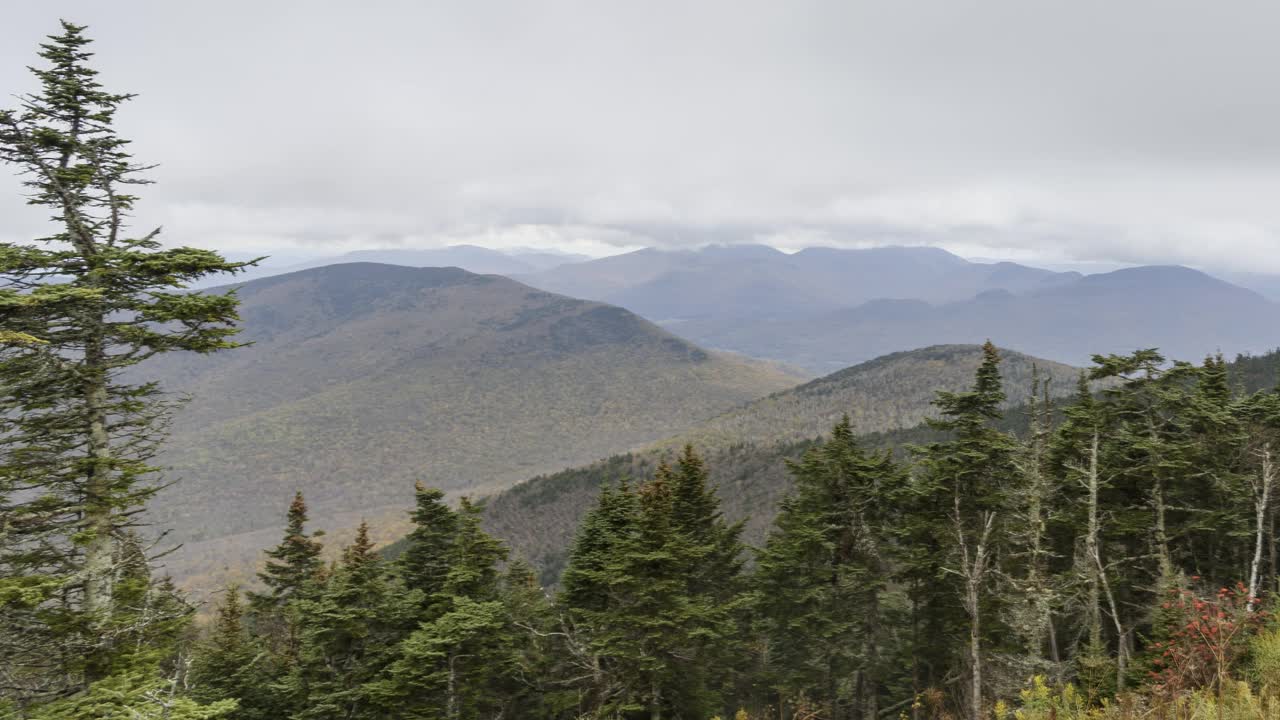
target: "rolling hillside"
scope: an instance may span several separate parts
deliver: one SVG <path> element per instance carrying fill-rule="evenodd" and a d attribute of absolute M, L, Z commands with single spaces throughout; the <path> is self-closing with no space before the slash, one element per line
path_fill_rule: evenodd
<path fill-rule="evenodd" d="M 845 412 L 851 416 L 858 431 L 871 434 L 915 426 L 929 415 L 936 390 L 960 390 L 969 386 L 980 359 L 980 348 L 974 344 L 932 347 L 889 355 L 775 394 L 726 413 L 642 451 L 611 457 L 587 466 L 531 479 L 488 500 L 486 511 L 488 528 L 545 571 L 544 579 L 553 578 L 561 568 L 564 551 L 581 516 L 590 507 L 601 484 L 625 477 L 644 477 L 652 473 L 658 462 L 689 441 L 707 457 L 713 481 L 718 484 L 728 513 L 735 518 L 748 518 L 748 540 L 759 540 L 772 515 L 772 508 L 790 485 L 784 459 L 797 456 L 815 438 L 825 433 Z M 1051 378 L 1055 394 L 1073 393 L 1079 369 L 1006 350 L 1002 367 L 1011 407 L 1026 400 L 1033 363 Z"/>
<path fill-rule="evenodd" d="M 935 432 L 921 424 L 935 390 L 959 390 L 969 387 L 978 362 L 976 346 L 942 346 L 889 355 L 752 403 L 643 451 L 613 456 L 589 465 L 534 478 L 491 498 L 486 505 L 487 527 L 540 569 L 544 583 L 557 583 L 574 530 L 594 502 L 600 485 L 626 478 L 649 478 L 663 459 L 672 456 L 683 443 L 691 441 L 704 456 L 729 518 L 745 520 L 745 540 L 750 544 L 762 543 L 778 503 L 792 485 L 785 462 L 798 457 L 847 410 L 869 447 L 901 447 L 937 440 Z M 1027 419 L 1024 407 L 1032 362 L 1052 376 L 1051 392 L 1057 396 L 1073 393 L 1078 370 L 1005 350 L 1002 370 L 1010 406 L 1001 425 L 1016 433 L 1025 430 Z M 1280 349 L 1264 354 L 1237 357 L 1229 366 L 1233 385 L 1251 391 L 1280 385 Z M 893 410 L 868 411 L 876 407 L 889 407 Z M 904 402 L 893 405 L 900 392 Z M 800 416 L 807 413 L 822 421 Z"/>
<path fill-rule="evenodd" d="M 194 397 L 177 417 L 162 461 L 180 483 L 158 496 L 154 519 L 190 545 L 169 566 L 182 574 L 207 571 L 209 562 L 226 557 L 235 566 L 236 536 L 278 526 L 281 513 L 295 489 L 305 490 L 316 521 L 323 527 L 340 514 L 401 519 L 416 480 L 457 492 L 493 491 L 530 476 L 572 466 L 665 437 L 744 402 L 794 384 L 798 379 L 770 365 L 706 352 L 620 308 L 549 294 L 501 277 L 478 275 L 455 268 L 414 268 L 348 263 L 247 282 L 240 289 L 246 348 L 207 357 L 164 358 L 141 369 L 171 389 Z"/>

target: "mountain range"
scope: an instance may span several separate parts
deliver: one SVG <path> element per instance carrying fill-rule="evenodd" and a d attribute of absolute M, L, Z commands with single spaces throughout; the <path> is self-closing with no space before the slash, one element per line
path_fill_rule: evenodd
<path fill-rule="evenodd" d="M 871 300 L 908 298 L 937 303 L 968 299 L 986 290 L 1001 289 L 1022 293 L 1079 279 L 1080 273 L 1048 271 L 1012 263 L 972 263 L 937 247 L 889 247 L 865 249 L 807 248 L 791 254 L 763 245 L 712 246 L 694 250 L 660 250 L 651 248 L 581 263 L 567 264 L 521 278 L 527 283 L 550 291 L 622 305 L 653 320 L 666 321 L 754 315 L 762 310 L 772 316 L 805 314 L 860 305 Z"/>
<path fill-rule="evenodd" d="M 326 266 L 239 284 L 245 347 L 209 356 L 167 356 L 142 366 L 141 373 L 192 399 L 177 415 L 161 462 L 181 484 L 157 497 L 154 518 L 162 527 L 178 528 L 187 548 L 169 563 L 176 573 L 190 576 L 210 571 L 209 562 L 235 564 L 236 538 L 267 528 L 274 533 L 292 492 L 303 489 L 322 528 L 341 515 L 389 516 L 400 522 L 416 480 L 459 493 L 497 490 L 530 476 L 580 464 L 665 437 L 747 401 L 795 384 L 800 378 L 770 364 L 705 351 L 624 309 L 535 290 L 505 277 L 475 274 L 455 268 L 416 268 L 358 263 Z"/>
<path fill-rule="evenodd" d="M 792 364 L 820 374 L 903 349 L 939 343 L 961 343 L 983 338 L 1061 362 L 1084 364 L 1092 352 L 1122 352 L 1144 347 L 1159 347 L 1172 357 L 1196 359 L 1212 352 L 1263 352 L 1280 343 L 1280 306 L 1259 294 L 1195 270 L 1178 266 L 1144 266 L 1091 275 L 1045 270 L 1012 263 L 974 263 L 935 247 L 895 247 L 854 250 L 810 248 L 789 255 L 765 246 L 713 246 L 699 250 L 666 251 L 649 249 L 582 263 L 568 264 L 523 277 L 522 281 L 547 290 L 608 302 L 627 308 L 699 344 Z"/>
<path fill-rule="evenodd" d="M 361 251 L 284 266 L 270 264 L 250 272 L 249 278 L 340 262 L 368 261 L 415 267 L 454 266 L 474 272 L 505 275 L 543 290 L 626 308 L 699 345 L 782 362 L 819 375 L 901 349 L 940 343 L 962 343 L 985 337 L 1060 362 L 1087 364 L 1089 351 L 1122 352 L 1142 347 L 1159 347 L 1173 357 L 1194 358 L 1213 352 L 1264 352 L 1280 342 L 1280 277 L 1254 273 L 1234 273 L 1218 278 L 1181 266 L 1140 266 L 1099 273 L 1048 270 L 1010 262 L 967 260 L 939 248 L 914 246 L 855 249 L 812 247 L 788 254 L 766 245 L 738 244 L 679 250 L 645 249 L 598 259 L 529 250 L 500 251 L 468 245 L 422 250 L 394 249 Z"/>

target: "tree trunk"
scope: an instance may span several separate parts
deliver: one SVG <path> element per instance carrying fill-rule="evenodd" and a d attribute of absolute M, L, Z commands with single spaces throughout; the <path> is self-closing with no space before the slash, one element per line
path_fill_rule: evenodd
<path fill-rule="evenodd" d="M 979 603 L 979 589 L 976 580 L 971 578 L 967 584 L 967 604 L 971 606 L 969 649 L 972 666 L 971 675 L 971 720 L 982 720 L 982 689 L 983 685 L 981 649 L 981 623 Z"/>
<path fill-rule="evenodd" d="M 455 665 L 457 656 L 451 653 L 448 660 L 448 669 L 446 695 L 446 717 L 450 720 L 455 720 L 458 716 L 458 703 L 456 691 L 456 672 Z"/>
<path fill-rule="evenodd" d="M 661 720 L 661 692 L 658 681 L 655 679 L 651 681 L 651 693 L 650 720 Z"/>
<path fill-rule="evenodd" d="M 1099 547 L 1099 534 L 1100 530 L 1098 513 L 1099 477 L 1099 434 L 1095 432 L 1092 438 L 1087 486 L 1088 492 L 1088 527 L 1086 537 L 1086 553 L 1088 557 L 1088 591 L 1089 605 L 1087 609 L 1089 624 L 1090 641 L 1097 647 L 1101 647 L 1101 577 L 1102 570 Z"/>
<path fill-rule="evenodd" d="M 1249 603 L 1247 609 L 1251 613 L 1254 608 L 1252 600 L 1258 596 L 1259 590 L 1258 584 L 1263 548 L 1267 512 L 1269 507 L 1271 490 L 1274 482 L 1274 471 L 1270 443 L 1264 443 L 1261 453 L 1261 474 L 1259 491 L 1255 493 L 1255 519 L 1256 525 L 1254 554 L 1250 570 L 1248 590 Z"/>
<path fill-rule="evenodd" d="M 1050 660 L 1056 665 L 1061 664 L 1061 655 L 1057 638 L 1053 616 L 1050 614 L 1047 627 L 1048 631 L 1048 636 L 1050 655 Z"/>
<path fill-rule="evenodd" d="M 1174 575 L 1174 571 L 1168 543 L 1167 520 L 1167 508 L 1165 498 L 1165 485 L 1164 478 L 1160 476 L 1158 464 L 1155 473 L 1155 480 L 1152 490 L 1152 498 L 1155 514 L 1154 540 L 1156 544 L 1161 578 L 1169 578 Z M 1150 441 L 1154 447 L 1158 447 L 1158 435 L 1153 422 L 1148 418 Z M 1155 461 L 1160 462 L 1158 456 Z"/>
<path fill-rule="evenodd" d="M 1118 607 L 1108 581 L 1105 570 L 1101 564 L 1101 559 L 1099 555 L 1095 560 L 1098 566 L 1100 580 L 1107 599 L 1117 636 L 1117 692 L 1122 691 L 1125 686 L 1125 677 L 1128 657 L 1127 634 L 1124 629 L 1119 613 Z"/>
<path fill-rule="evenodd" d="M 114 521 L 111 503 L 111 451 L 107 423 L 106 355 L 101 335 L 102 318 L 98 318 L 85 352 L 84 362 L 86 379 L 84 389 L 86 414 L 88 466 L 84 494 L 82 523 L 89 536 L 85 549 L 84 578 L 84 608 L 95 623 L 103 621 L 111 606 L 114 544 Z"/>
<path fill-rule="evenodd" d="M 874 589 L 870 594 L 867 621 L 865 629 L 865 644 L 864 653 L 866 666 L 864 676 L 866 698 L 862 717 L 872 720 L 878 719 L 879 709 L 878 701 L 879 691 L 879 669 L 878 646 L 876 632 L 879 626 L 879 591 Z"/>
<path fill-rule="evenodd" d="M 962 601 L 969 618 L 969 648 L 971 667 L 971 677 L 970 720 L 983 720 L 983 676 L 981 634 L 981 592 L 989 566 L 989 544 L 996 517 L 994 513 L 985 513 L 982 517 L 982 528 L 972 548 L 962 520 L 960 496 L 958 490 L 955 499 L 955 510 L 954 519 L 963 567 L 961 575 L 966 585 Z"/>
<path fill-rule="evenodd" d="M 1268 512 L 1269 520 L 1268 545 L 1269 563 L 1269 571 L 1268 578 L 1270 591 L 1276 591 L 1275 585 L 1277 577 L 1280 573 L 1280 557 L 1277 552 L 1276 531 L 1276 512 L 1274 503 Z"/>
<path fill-rule="evenodd" d="M 919 585 L 918 580 L 912 593 L 911 605 L 912 659 L 912 698 L 918 698 L 921 692 L 920 681 L 919 642 Z M 920 710 L 919 703 L 912 701 L 911 706 L 912 720 L 920 720 Z"/>

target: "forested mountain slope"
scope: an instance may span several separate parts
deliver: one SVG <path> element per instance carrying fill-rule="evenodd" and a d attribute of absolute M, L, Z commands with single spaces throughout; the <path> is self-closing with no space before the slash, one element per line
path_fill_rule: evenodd
<path fill-rule="evenodd" d="M 644 451 L 611 457 L 587 466 L 532 479 L 489 499 L 486 509 L 488 528 L 531 561 L 555 574 L 579 518 L 593 502 L 600 484 L 626 477 L 642 478 L 651 475 L 658 462 L 689 442 L 705 455 L 728 512 L 736 518 L 750 518 L 748 537 L 757 540 L 771 517 L 772 508 L 789 486 L 784 459 L 794 457 L 847 413 L 859 432 L 871 433 L 915 426 L 931 413 L 933 399 L 937 390 L 959 391 L 968 385 L 982 357 L 979 345 L 952 345 L 895 353 L 760 399 L 665 440 Z M 1051 390 L 1058 395 L 1073 392 L 1079 369 L 1006 350 L 1002 366 L 1011 404 L 1023 403 L 1030 389 L 1033 363 L 1052 381 Z"/>
<path fill-rule="evenodd" d="M 785 461 L 796 459 L 819 437 L 826 434 L 844 412 L 848 412 L 863 440 L 873 447 L 903 447 L 940 438 L 920 422 L 932 413 L 933 390 L 959 391 L 967 386 L 980 359 L 979 346 L 943 346 L 895 354 L 856 366 L 752 403 L 642 451 L 613 456 L 590 465 L 534 478 L 492 497 L 485 506 L 488 528 L 541 570 L 544 582 L 556 582 L 576 525 L 594 503 L 600 486 L 626 479 L 640 480 L 652 476 L 661 460 L 673 458 L 682 443 L 691 442 L 703 454 L 729 517 L 746 521 L 745 539 L 750 543 L 761 543 L 779 502 L 792 485 Z M 1010 401 L 1001 426 L 1018 433 L 1025 431 L 1028 415 L 1024 404 L 1031 386 L 1030 367 L 1033 362 L 1052 378 L 1051 394 L 1058 397 L 1073 393 L 1079 370 L 1005 350 L 1002 371 Z M 1249 392 L 1280 384 L 1280 350 L 1254 356 L 1240 356 L 1229 364 L 1233 384 Z M 903 391 L 903 402 L 895 402 L 894 387 Z M 767 434 L 771 425 L 779 430 L 777 436 Z M 882 404 L 895 409 L 875 412 Z M 799 413 L 788 418 L 783 408 Z"/>
<path fill-rule="evenodd" d="M 179 483 L 159 495 L 153 518 L 189 543 L 185 557 L 234 557 L 235 535 L 273 526 L 294 490 L 304 490 L 322 527 L 338 513 L 376 515 L 380 507 L 400 521 L 416 480 L 451 491 L 490 492 L 529 476 L 579 464 L 661 438 L 735 406 L 797 382 L 797 378 L 765 364 L 709 353 L 622 309 L 538 291 L 503 277 L 477 275 L 455 268 L 416 268 L 349 263 L 248 282 L 241 287 L 244 348 L 210 357 L 167 358 L 142 368 L 169 389 L 190 395 L 193 401 L 179 412 L 162 461 Z M 172 565 L 183 573 L 181 555 Z"/>

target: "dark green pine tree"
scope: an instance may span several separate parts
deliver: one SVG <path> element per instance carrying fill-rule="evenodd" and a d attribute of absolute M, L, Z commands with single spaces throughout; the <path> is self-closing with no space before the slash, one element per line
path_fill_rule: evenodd
<path fill-rule="evenodd" d="M 380 678 L 368 688 L 378 705 L 398 717 L 451 720 L 501 716 L 511 710 L 512 698 L 501 692 L 512 668 L 507 611 L 500 591 L 498 565 L 507 556 L 504 546 L 481 529 L 481 509 L 463 497 L 456 515 L 456 532 L 452 542 L 444 584 L 429 605 L 439 614 L 423 622 L 397 646 L 394 658 Z"/>
<path fill-rule="evenodd" d="M 783 502 L 765 546 L 759 553 L 755 580 L 758 620 L 768 647 L 768 675 L 779 704 L 795 706 L 802 698 L 821 707 L 825 718 L 876 718 L 886 669 L 879 656 L 887 634 L 880 601 L 892 573 L 894 558 L 894 504 L 905 482 L 905 474 L 886 453 L 871 453 L 858 446 L 847 416 L 833 428 L 830 438 L 807 451 L 800 461 L 790 464 L 795 486 Z"/>
<path fill-rule="evenodd" d="M 970 391 L 958 393 L 938 392 L 935 402 L 943 417 L 928 422 L 933 429 L 949 434 L 949 439 L 931 444 L 918 451 L 921 469 L 917 492 L 931 499 L 929 505 L 946 513 L 932 522 L 933 544 L 944 550 L 937 580 L 952 578 L 947 583 L 959 597 L 966 619 L 967 633 L 961 644 L 965 647 L 966 713 L 972 720 L 984 718 L 984 700 L 987 688 L 984 673 L 992 646 L 1002 647 L 1009 637 L 996 623 L 1003 613 L 994 587 L 1012 505 L 1010 494 L 1021 483 L 1016 461 L 1017 440 L 995 427 L 1005 398 L 999 368 L 1000 358 L 996 347 L 989 341 L 983 345 L 983 358 Z"/>
<path fill-rule="evenodd" d="M 691 713 L 714 714 L 718 710 L 728 714 L 735 709 L 725 705 L 734 676 L 744 671 L 743 661 L 748 660 L 744 642 L 749 626 L 749 600 L 742 572 L 746 560 L 741 538 L 743 522 L 729 523 L 724 517 L 716 490 L 710 483 L 708 469 L 691 445 L 686 445 L 670 472 L 672 542 L 683 542 L 682 559 L 686 598 L 692 610 L 690 636 L 694 642 L 686 652 L 677 654 L 677 680 L 666 692 L 672 706 Z"/>
<path fill-rule="evenodd" d="M 276 547 L 265 551 L 267 559 L 263 570 L 258 573 L 258 577 L 267 588 L 266 592 L 249 593 L 251 606 L 257 613 L 268 613 L 279 608 L 291 599 L 301 595 L 322 569 L 322 545 L 317 539 L 322 533 L 307 534 L 308 508 L 301 492 L 297 492 L 288 509 L 284 537 Z"/>
<path fill-rule="evenodd" d="M 396 560 L 396 569 L 407 587 L 421 592 L 424 599 L 428 604 L 432 603 L 442 591 L 448 577 L 458 530 L 458 515 L 444 503 L 444 494 L 441 490 L 425 487 L 420 483 L 415 486 L 415 510 L 410 514 L 414 527 L 405 540 L 406 545 L 403 554 Z"/>
<path fill-rule="evenodd" d="M 596 505 L 581 522 L 570 551 L 567 565 L 561 580 L 561 603 L 572 610 L 584 612 L 606 611 L 611 601 L 611 582 L 610 567 L 636 530 L 638 507 L 635 495 L 624 481 L 617 489 L 606 487 L 601 489 Z"/>
<path fill-rule="evenodd" d="M 576 673 L 561 616 L 538 581 L 537 575 L 528 563 L 519 558 L 509 562 L 501 577 L 499 598 L 504 610 L 504 625 L 498 645 L 501 649 L 496 666 L 502 668 L 494 677 L 493 694 L 504 699 L 503 717 L 521 720 L 538 720 L 568 716 L 578 706 L 578 694 L 573 682 L 564 682 Z"/>
<path fill-rule="evenodd" d="M 673 654 L 687 647 L 692 610 L 682 575 L 684 542 L 674 531 L 671 518 L 672 502 L 670 470 L 663 465 L 652 480 L 637 488 L 636 530 L 626 537 L 606 564 L 610 589 L 610 605 L 603 613 L 589 617 L 592 642 L 600 656 L 607 658 L 616 678 L 625 689 L 615 710 L 645 710 L 653 720 L 658 720 L 665 714 L 671 698 L 665 693 L 677 680 Z"/>
<path fill-rule="evenodd" d="M 741 529 L 724 521 L 700 459 L 688 449 L 674 470 L 663 463 L 652 479 L 633 491 L 627 487 L 605 491 L 579 531 L 566 572 L 561 599 L 583 651 L 578 654 L 589 671 L 582 674 L 584 703 L 579 712 L 602 714 L 644 711 L 650 717 L 711 715 L 717 711 L 727 673 L 726 659 L 740 641 L 738 574 L 742 563 L 737 537 Z"/>
<path fill-rule="evenodd" d="M 1066 649 L 1074 658 L 1079 682 L 1091 698 L 1105 697 L 1113 692 L 1126 674 L 1128 629 L 1117 605 L 1111 582 L 1114 572 L 1109 541 L 1113 534 L 1109 510 L 1112 494 L 1109 469 L 1103 466 L 1103 445 L 1108 434 L 1107 406 L 1094 395 L 1087 374 L 1081 372 L 1073 402 L 1064 409 L 1064 420 L 1056 429 L 1050 443 L 1048 463 L 1050 474 L 1059 479 L 1063 501 L 1056 528 L 1072 552 L 1071 586 L 1080 590 L 1079 612 L 1074 625 L 1079 628 L 1077 647 Z"/>
<path fill-rule="evenodd" d="M 59 33 L 40 46 L 41 66 L 33 68 L 39 92 L 19 97 L 16 109 L 0 111 L 0 159 L 22 175 L 28 204 L 47 210 L 54 226 L 47 236 L 24 243 L 0 242 L 0 513 L 7 519 L 0 540 L 0 596 L 13 599 L 0 614 L 0 663 L 22 681 L 6 692 L 25 701 L 63 695 L 84 687 L 115 661 L 104 656 L 124 647 L 99 641 L 111 623 L 118 543 L 156 487 L 153 459 L 170 407 L 158 387 L 125 372 L 150 356 L 175 351 L 210 352 L 231 347 L 238 300 L 232 295 L 191 292 L 187 286 L 198 279 L 245 268 L 211 251 L 185 247 L 163 249 L 158 229 L 136 235 L 128 228 L 148 166 L 137 163 L 114 127 L 117 110 L 133 96 L 107 92 L 97 80 L 83 27 L 64 22 Z"/>
<path fill-rule="evenodd" d="M 1196 554 L 1194 538 L 1204 530 L 1200 509 L 1213 510 L 1216 503 L 1205 500 L 1213 491 L 1200 479 L 1194 479 L 1200 446 L 1192 416 L 1202 369 L 1186 362 L 1167 363 L 1159 352 L 1148 348 L 1125 355 L 1095 356 L 1090 379 L 1110 381 L 1101 393 L 1108 419 L 1107 432 L 1101 443 L 1099 464 L 1110 488 L 1101 502 L 1106 511 L 1106 550 L 1112 567 L 1118 569 L 1109 579 L 1108 607 L 1114 598 L 1113 625 L 1124 630 L 1116 658 L 1124 673 L 1117 672 L 1117 690 L 1144 680 L 1156 657 L 1144 651 L 1142 641 L 1163 641 L 1177 622 L 1163 606 L 1169 595 L 1186 587 L 1188 561 Z"/>
<path fill-rule="evenodd" d="M 283 690 L 295 709 L 291 716 L 299 720 L 382 718 L 387 714 L 378 705 L 372 685 L 396 657 L 396 645 L 418 610 L 418 602 L 388 572 L 369 539 L 367 525 L 362 523 L 352 544 L 344 549 L 341 561 L 323 586 L 293 599 L 291 605 L 300 620 L 298 659 L 283 683 Z"/>
<path fill-rule="evenodd" d="M 1173 497 L 1187 486 L 1180 482 L 1191 469 L 1194 448 L 1184 411 L 1196 370 L 1193 366 L 1182 362 L 1165 369 L 1165 358 L 1155 350 L 1140 350 L 1128 355 L 1095 356 L 1091 380 L 1111 380 L 1114 384 L 1102 391 L 1113 421 L 1103 449 L 1103 464 L 1112 470 L 1114 487 L 1123 495 L 1128 507 L 1114 515 L 1117 528 L 1135 542 L 1126 555 L 1136 558 L 1143 555 L 1153 558 L 1154 563 L 1143 563 L 1149 567 L 1147 578 L 1133 577 L 1137 582 L 1131 589 L 1136 592 L 1172 581 L 1175 575 L 1175 534 L 1181 531 L 1172 524 L 1181 514 L 1174 506 Z"/>
<path fill-rule="evenodd" d="M 1189 378 L 1193 384 L 1189 392 L 1181 394 L 1182 403 L 1177 411 L 1186 415 L 1190 461 L 1178 480 L 1179 484 L 1173 502 L 1196 510 L 1176 518 L 1182 526 L 1178 539 L 1176 561 L 1222 588 L 1246 579 L 1240 570 L 1250 565 L 1254 533 L 1254 504 L 1249 487 L 1252 476 L 1249 466 L 1248 435 L 1242 413 L 1244 398 L 1236 398 L 1232 390 L 1226 361 L 1219 355 L 1207 357 Z"/>
<path fill-rule="evenodd" d="M 616 670 L 618 663 L 603 654 L 608 648 L 597 639 L 595 629 L 608 624 L 610 612 L 621 607 L 625 597 L 615 583 L 620 559 L 638 531 L 639 507 L 637 496 L 625 480 L 616 488 L 602 487 L 596 503 L 579 525 L 562 578 L 557 604 L 563 608 L 563 618 L 558 629 L 564 639 L 566 667 L 561 675 L 565 684 L 577 693 L 577 715 L 588 716 L 626 702 L 628 685 Z"/>
<path fill-rule="evenodd" d="M 241 591 L 236 585 L 227 586 L 209 634 L 193 648 L 191 665 L 187 680 L 191 698 L 204 703 L 232 700 L 237 701 L 237 709 L 226 716 L 231 720 L 267 720 L 284 716 L 289 710 L 278 701 L 278 692 L 271 686 L 279 674 L 273 658 L 258 638 L 250 634 L 245 624 L 245 608 L 241 601 Z"/>

